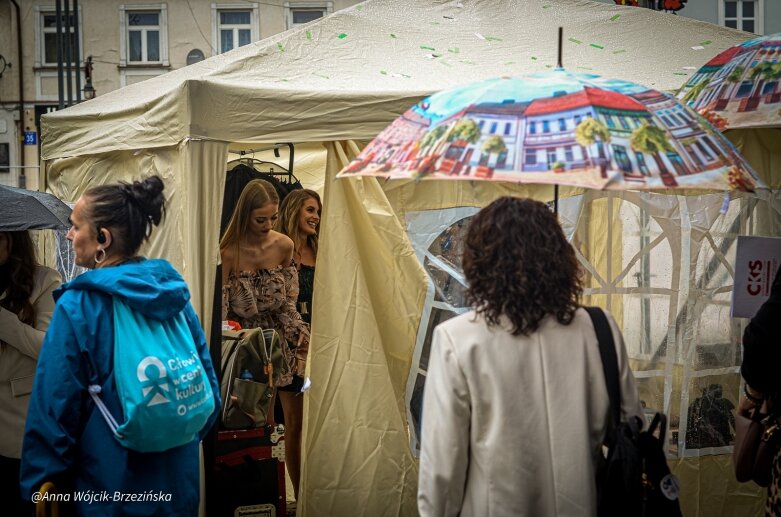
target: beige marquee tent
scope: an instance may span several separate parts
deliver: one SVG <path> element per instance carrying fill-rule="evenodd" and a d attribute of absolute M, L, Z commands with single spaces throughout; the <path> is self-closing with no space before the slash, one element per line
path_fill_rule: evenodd
<path fill-rule="evenodd" d="M 333 180 L 335 174 L 359 151 L 359 143 L 372 138 L 411 104 L 439 89 L 490 77 L 543 71 L 556 65 L 556 27 L 564 26 L 564 63 L 569 69 L 625 79 L 672 92 L 712 56 L 747 38 L 747 34 L 672 15 L 579 0 L 370 0 L 327 18 L 100 97 L 43 118 L 43 181 L 49 190 L 72 202 L 89 186 L 158 173 L 165 179 L 169 201 L 168 220 L 143 252 L 169 259 L 183 274 L 193 292 L 193 303 L 204 324 L 211 321 L 211 305 L 218 260 L 218 231 L 228 147 L 279 142 L 304 143 L 324 150 L 325 162 L 316 182 L 325 186 L 325 210 L 317 272 L 313 338 L 309 371 L 313 386 L 306 397 L 305 456 L 299 515 L 416 515 L 415 398 L 428 329 L 454 305 L 433 295 L 445 269 L 434 249 L 439 234 L 503 192 L 549 198 L 551 190 L 495 185 L 379 182 L 373 179 Z M 686 366 L 697 352 L 695 340 L 709 326 L 681 316 L 681 306 L 718 323 L 716 342 L 733 339 L 739 329 L 724 316 L 723 301 L 730 278 L 716 277 L 734 254 L 729 238 L 737 232 L 760 234 L 778 230 L 778 201 L 739 197 L 722 213 L 722 194 L 691 198 L 656 195 L 608 195 L 571 193 L 575 195 L 561 213 L 593 281 L 587 292 L 593 302 L 609 307 L 623 325 L 628 341 L 640 343 L 633 357 L 651 406 L 679 415 L 703 375 L 727 375 L 725 391 L 737 393 L 733 340 L 712 368 L 695 370 Z M 759 509 L 758 491 L 725 480 L 728 448 L 687 452 L 682 436 L 670 446 L 673 466 L 685 482 L 683 496 L 688 515 Z M 664 286 L 627 283 L 645 255 L 662 254 L 673 266 L 661 276 Z M 777 134 L 742 135 L 768 170 L 780 159 L 768 151 Z M 662 306 L 640 331 L 633 312 Z M 704 292 L 713 303 L 694 301 Z M 649 343 L 665 342 L 664 347 L 642 348 Z"/>

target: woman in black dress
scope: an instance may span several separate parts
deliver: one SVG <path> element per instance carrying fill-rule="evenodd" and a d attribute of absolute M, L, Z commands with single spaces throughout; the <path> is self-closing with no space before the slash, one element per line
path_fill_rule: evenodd
<path fill-rule="evenodd" d="M 298 281 L 299 289 L 297 301 L 297 309 L 304 321 L 311 324 L 312 300 L 320 218 L 322 207 L 320 197 L 315 191 L 303 189 L 294 191 L 284 199 L 280 208 L 280 216 L 276 227 L 277 231 L 290 237 L 294 243 L 293 260 L 298 269 Z M 303 370 L 299 369 L 291 384 L 278 389 L 280 400 L 284 410 L 285 426 L 285 441 L 287 466 L 297 499 L 300 477 L 301 439 L 303 408 L 303 399 L 300 393 L 303 383 Z"/>

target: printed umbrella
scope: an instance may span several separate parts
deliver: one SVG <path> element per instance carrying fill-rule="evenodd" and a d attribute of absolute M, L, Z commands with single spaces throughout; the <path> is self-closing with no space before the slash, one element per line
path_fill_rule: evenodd
<path fill-rule="evenodd" d="M 678 97 L 720 129 L 759 127 L 781 127 L 781 33 L 756 38 L 730 48 L 716 56 L 697 71 L 679 92 Z"/>
<path fill-rule="evenodd" d="M 440 92 L 416 104 L 379 134 L 337 177 L 368 176 L 391 178 L 429 178 L 507 181 L 525 183 L 566 185 L 596 189 L 643 190 L 687 188 L 752 191 L 765 185 L 727 139 L 706 120 L 668 94 L 626 81 L 601 78 L 595 75 L 570 73 L 563 69 L 556 70 L 517 78 L 496 78 Z"/>
<path fill-rule="evenodd" d="M 56 197 L 47 193 L 0 185 L 0 231 L 19 231 L 31 229 L 60 228 L 65 229 L 69 228 L 69 218 L 71 210 L 68 206 Z"/>

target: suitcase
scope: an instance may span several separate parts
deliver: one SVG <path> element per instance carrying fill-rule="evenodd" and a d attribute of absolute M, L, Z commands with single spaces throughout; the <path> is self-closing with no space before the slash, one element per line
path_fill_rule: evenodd
<path fill-rule="evenodd" d="M 286 517 L 286 496 L 284 450 L 284 435 L 270 426 L 255 429 L 218 431 L 215 452 L 214 494 L 217 499 L 214 506 L 218 511 L 218 517 Z"/>

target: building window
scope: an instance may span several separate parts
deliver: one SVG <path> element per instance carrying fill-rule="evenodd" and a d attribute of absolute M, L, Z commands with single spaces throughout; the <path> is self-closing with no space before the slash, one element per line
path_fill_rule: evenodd
<path fill-rule="evenodd" d="M 497 130 L 498 124 L 497 122 L 492 122 L 491 124 L 489 133 L 492 134 L 496 134 Z"/>
<path fill-rule="evenodd" d="M 258 3 L 250 2 L 222 4 L 212 4 L 212 43 L 215 53 L 223 53 L 248 44 L 260 39 L 259 24 L 259 10 Z"/>
<path fill-rule="evenodd" d="M 38 22 L 35 27 L 36 58 L 35 67 L 57 66 L 56 20 L 56 13 L 54 9 L 49 7 L 35 6 Z M 79 8 L 78 19 L 71 12 L 70 21 L 70 34 L 65 33 L 65 16 L 62 17 L 63 43 L 62 55 L 63 63 L 67 64 L 67 49 L 70 44 L 70 56 L 72 64 L 78 66 L 76 51 L 76 35 L 74 26 L 77 20 L 82 27 L 81 7 Z M 83 38 L 80 32 L 78 39 L 81 49 Z"/>
<path fill-rule="evenodd" d="M 41 13 L 41 29 L 43 40 L 41 59 L 42 65 L 57 65 L 57 57 L 56 24 L 57 18 L 54 12 Z M 63 34 L 63 51 L 62 59 L 65 64 L 67 61 L 67 48 L 70 44 L 70 55 L 72 63 L 76 64 L 76 52 L 74 32 L 75 17 L 71 13 L 70 20 L 70 32 L 66 34 L 65 29 L 66 20 L 64 14 L 61 21 Z"/>
<path fill-rule="evenodd" d="M 645 176 L 649 176 L 649 170 L 645 160 L 645 156 L 640 152 L 636 152 L 635 155 L 639 171 Z"/>
<path fill-rule="evenodd" d="M 333 2 L 303 1 L 293 1 L 284 3 L 286 14 L 287 29 L 291 29 L 329 15 L 333 12 Z"/>
<path fill-rule="evenodd" d="M 580 115 L 575 115 L 574 119 L 575 125 L 576 126 L 580 124 L 582 120 L 582 116 Z"/>
<path fill-rule="evenodd" d="M 564 148 L 565 156 L 565 161 L 569 163 L 574 161 L 574 158 L 572 146 L 567 146 Z"/>
<path fill-rule="evenodd" d="M 510 135 L 511 131 L 512 124 L 510 123 L 506 123 L 505 126 L 504 131 L 504 135 Z"/>
<path fill-rule="evenodd" d="M 625 116 L 619 115 L 618 118 L 620 125 L 625 129 L 630 129 L 630 126 Z"/>
<path fill-rule="evenodd" d="M 564 118 L 559 118 L 558 121 L 559 127 L 559 131 L 562 132 L 566 131 L 566 123 Z"/>
<path fill-rule="evenodd" d="M 532 149 L 529 148 L 525 149 L 525 156 L 524 160 L 527 165 L 536 165 L 537 163 L 537 153 L 535 149 Z"/>
<path fill-rule="evenodd" d="M 536 134 L 537 127 L 535 121 L 533 121 L 529 123 L 529 133 L 533 135 Z"/>
<path fill-rule="evenodd" d="M 0 173 L 10 173 L 10 143 L 0 143 Z"/>
<path fill-rule="evenodd" d="M 759 34 L 763 34 L 763 27 L 762 14 L 764 11 L 764 0 L 723 0 L 719 2 L 719 21 L 724 26 L 745 31 Z"/>
<path fill-rule="evenodd" d="M 481 133 L 483 129 L 485 124 L 485 120 L 481 120 L 478 122 L 478 126 L 481 131 Z"/>
<path fill-rule="evenodd" d="M 142 5 L 120 5 L 120 22 L 121 26 L 120 39 L 120 66 L 135 65 L 168 65 L 167 14 L 166 4 Z"/>
<path fill-rule="evenodd" d="M 223 53 L 238 47 L 246 45 L 251 42 L 251 16 L 250 11 L 220 11 L 218 19 L 218 29 L 220 37 L 218 52 Z"/>
<path fill-rule="evenodd" d="M 556 148 L 549 148 L 546 150 L 548 167 L 552 168 L 553 164 L 557 161 L 557 157 Z"/>
<path fill-rule="evenodd" d="M 186 60 L 187 66 L 204 60 L 205 56 L 203 52 L 199 49 L 192 49 L 188 54 Z"/>
<path fill-rule="evenodd" d="M 543 123 L 543 133 L 549 133 L 550 131 L 550 124 L 548 120 L 544 120 Z"/>

